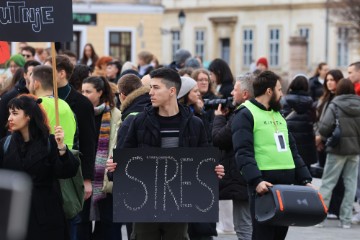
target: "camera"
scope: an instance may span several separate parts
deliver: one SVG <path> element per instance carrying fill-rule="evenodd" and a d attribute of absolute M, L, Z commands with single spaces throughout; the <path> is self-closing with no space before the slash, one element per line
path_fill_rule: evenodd
<path fill-rule="evenodd" d="M 235 106 L 233 104 L 233 98 L 231 97 L 229 97 L 225 99 L 204 99 L 204 106 L 205 110 L 213 109 L 217 109 L 219 105 L 220 104 L 221 104 L 221 108 L 224 109 L 234 110 L 235 108 Z"/>

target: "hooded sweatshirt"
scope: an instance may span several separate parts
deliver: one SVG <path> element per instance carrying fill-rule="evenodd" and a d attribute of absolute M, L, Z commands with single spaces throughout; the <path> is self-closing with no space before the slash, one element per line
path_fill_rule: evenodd
<path fill-rule="evenodd" d="M 346 94 L 344 95 L 336 96 L 331 102 L 323 115 L 320 120 L 319 129 L 319 133 L 324 137 L 330 137 L 335 127 L 335 108 L 337 107 L 341 132 L 341 137 L 340 141 L 338 145 L 334 147 L 326 147 L 326 152 L 341 155 L 355 155 L 360 154 L 360 97 L 356 95 L 352 94 Z"/>

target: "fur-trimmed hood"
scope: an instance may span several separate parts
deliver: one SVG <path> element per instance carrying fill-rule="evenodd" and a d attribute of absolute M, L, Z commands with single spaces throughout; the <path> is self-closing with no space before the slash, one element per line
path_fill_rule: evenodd
<path fill-rule="evenodd" d="M 149 94 L 150 88 L 148 87 L 143 86 L 138 89 L 135 90 L 126 97 L 125 101 L 121 104 L 120 109 L 122 113 L 122 121 L 126 118 L 129 113 L 136 112 L 140 112 L 144 111 L 144 107 L 150 103 L 150 98 Z"/>

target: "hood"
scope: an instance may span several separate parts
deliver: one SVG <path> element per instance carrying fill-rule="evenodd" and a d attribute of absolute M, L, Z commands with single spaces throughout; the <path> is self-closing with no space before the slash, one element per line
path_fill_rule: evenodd
<path fill-rule="evenodd" d="M 288 104 L 289 108 L 293 109 L 299 114 L 305 113 L 311 109 L 313 104 L 313 100 L 312 99 L 308 94 L 299 92 L 300 93 L 290 93 L 284 97 L 282 103 L 286 102 Z"/>
<path fill-rule="evenodd" d="M 140 88 L 135 90 L 130 94 L 127 96 L 125 100 L 121 105 L 120 109 L 122 113 L 122 119 L 124 120 L 130 112 L 141 112 L 144 110 L 145 106 L 149 104 L 150 103 L 149 90 L 151 90 L 147 87 L 142 87 Z"/>
<path fill-rule="evenodd" d="M 351 116 L 359 116 L 360 114 L 360 97 L 356 95 L 352 94 L 346 94 L 344 95 L 336 96 L 332 101 L 331 103 L 336 104 L 346 115 Z"/>

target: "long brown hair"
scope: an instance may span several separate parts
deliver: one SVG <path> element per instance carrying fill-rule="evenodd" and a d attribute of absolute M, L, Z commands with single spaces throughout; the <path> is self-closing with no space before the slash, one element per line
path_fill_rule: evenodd
<path fill-rule="evenodd" d="M 313 77 L 319 77 L 320 75 L 319 71 L 323 68 L 323 66 L 329 65 L 328 64 L 324 62 L 320 62 L 322 63 L 319 63 L 313 75 Z"/>
<path fill-rule="evenodd" d="M 335 70 L 331 70 L 326 74 L 325 79 L 323 86 L 324 91 L 323 94 L 319 100 L 320 102 L 320 104 L 317 109 L 317 115 L 319 120 L 325 106 L 327 106 L 334 96 L 334 94 L 330 92 L 330 91 L 327 86 L 327 79 L 328 75 L 331 75 L 334 79 L 337 84 L 338 82 L 344 77 L 341 71 L 337 69 L 333 69 Z"/>

